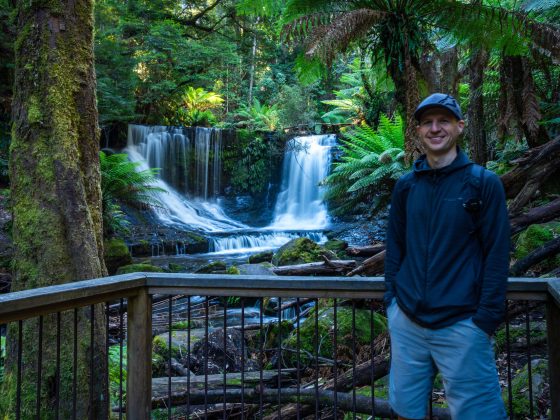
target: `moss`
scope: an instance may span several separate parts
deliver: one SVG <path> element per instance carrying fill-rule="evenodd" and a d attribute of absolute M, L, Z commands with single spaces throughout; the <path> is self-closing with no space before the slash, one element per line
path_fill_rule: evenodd
<path fill-rule="evenodd" d="M 240 273 L 240 271 L 238 267 L 234 266 L 231 266 L 226 270 L 226 274 L 233 275 L 239 275 Z"/>
<path fill-rule="evenodd" d="M 271 261 L 273 256 L 273 252 L 271 251 L 267 251 L 259 253 L 249 256 L 248 261 L 249 264 L 255 264 L 265 262 L 269 262 Z"/>
<path fill-rule="evenodd" d="M 120 267 L 117 271 L 117 274 L 125 274 L 139 272 L 163 272 L 162 268 L 160 267 L 155 266 L 147 264 L 132 264 L 124 266 Z"/>
<path fill-rule="evenodd" d="M 560 235 L 560 222 L 551 222 L 546 224 L 534 224 L 530 226 L 518 236 L 516 243 L 515 258 L 519 260 L 527 256 L 531 252 Z M 553 257 L 551 257 L 540 263 L 537 268 L 543 271 L 549 271 L 559 266 L 560 266 L 560 255 Z"/>
<path fill-rule="evenodd" d="M 180 321 L 172 324 L 172 329 L 175 330 L 188 330 L 189 328 L 189 323 L 186 321 Z"/>
<path fill-rule="evenodd" d="M 514 326 L 510 326 L 509 336 L 511 344 L 518 342 L 526 343 L 526 329 L 524 324 L 516 327 Z M 539 341 L 546 337 L 547 333 L 545 328 L 542 323 L 536 322 L 530 322 L 530 338 L 532 342 Z M 502 352 L 506 350 L 507 339 L 505 326 L 504 327 L 496 331 L 495 340 L 496 352 Z"/>
<path fill-rule="evenodd" d="M 186 269 L 185 266 L 181 265 L 182 264 L 169 263 L 168 266 L 169 271 L 173 273 L 185 272 Z"/>
<path fill-rule="evenodd" d="M 43 115 L 40 108 L 40 104 L 37 96 L 33 95 L 29 98 L 28 110 L 27 115 L 29 124 L 42 123 Z"/>
<path fill-rule="evenodd" d="M 165 339 L 163 335 L 155 336 L 152 342 L 152 351 L 153 357 L 160 357 L 167 361 L 169 354 L 169 350 L 167 334 L 165 334 Z M 172 343 L 171 350 L 171 358 L 181 358 L 181 352 L 180 347 Z"/>
<path fill-rule="evenodd" d="M 348 247 L 348 243 L 344 241 L 340 240 L 333 239 L 328 241 L 324 244 L 324 247 L 329 250 L 336 252 L 339 251 L 343 251 Z"/>
<path fill-rule="evenodd" d="M 216 261 L 208 264 L 199 268 L 194 272 L 203 274 L 206 273 L 221 272 L 226 271 L 227 268 L 225 262 L 221 261 Z"/>
<path fill-rule="evenodd" d="M 272 264 L 279 266 L 307 263 L 319 261 L 323 261 L 322 256 L 327 255 L 331 258 L 336 256 L 331 252 L 326 250 L 308 238 L 302 237 L 290 241 L 279 249 L 274 256 L 272 260 Z"/>
<path fill-rule="evenodd" d="M 512 381 L 512 402 L 513 418 L 518 419 L 530 418 L 529 386 L 528 380 L 529 378 L 528 365 L 525 366 L 519 370 Z M 536 359 L 531 362 L 532 371 L 533 395 L 533 405 L 537 411 L 539 400 L 545 396 L 543 394 L 547 392 L 546 379 L 548 376 L 548 360 Z M 508 399 L 508 391 L 506 388 L 501 395 L 507 408 L 509 414 L 509 407 L 507 403 Z"/>
<path fill-rule="evenodd" d="M 318 336 L 320 352 L 320 356 L 332 358 L 333 350 L 334 316 L 334 311 L 332 307 L 319 309 L 318 324 Z M 338 345 L 342 347 L 347 346 L 352 339 L 352 309 L 348 307 L 337 307 L 337 335 Z M 371 311 L 364 309 L 356 309 L 355 314 L 355 335 L 356 343 L 362 345 L 370 344 L 371 340 Z M 311 354 L 315 353 L 314 342 L 316 338 L 315 333 L 315 319 L 314 310 L 309 316 L 300 326 L 300 347 Z M 387 331 L 387 322 L 386 318 L 376 312 L 374 315 L 374 333 L 377 334 Z M 297 330 L 294 330 L 284 344 L 287 348 L 297 348 Z"/>

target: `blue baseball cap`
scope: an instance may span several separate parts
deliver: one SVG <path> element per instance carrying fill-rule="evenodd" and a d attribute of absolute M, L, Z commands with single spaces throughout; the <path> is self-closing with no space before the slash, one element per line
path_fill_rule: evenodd
<path fill-rule="evenodd" d="M 418 122 L 423 112 L 429 109 L 438 108 L 443 108 L 449 111 L 459 120 L 463 120 L 463 115 L 461 111 L 460 107 L 458 103 L 454 97 L 448 94 L 438 93 L 434 93 L 427 97 L 419 104 L 414 113 L 414 117 Z"/>

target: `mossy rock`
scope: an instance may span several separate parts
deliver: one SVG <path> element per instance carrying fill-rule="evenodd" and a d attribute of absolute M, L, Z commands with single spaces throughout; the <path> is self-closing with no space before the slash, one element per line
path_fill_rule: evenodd
<path fill-rule="evenodd" d="M 525 365 L 515 376 L 512 381 L 512 407 L 514 419 L 521 419 L 530 418 L 529 381 L 528 365 Z M 538 401 L 545 397 L 548 390 L 547 382 L 548 374 L 548 361 L 545 359 L 536 359 L 531 361 L 531 371 L 533 403 L 535 418 L 548 418 L 546 413 L 538 413 Z M 508 390 L 504 389 L 502 396 L 509 414 L 509 407 L 507 403 L 508 399 Z"/>
<path fill-rule="evenodd" d="M 132 258 L 127 245 L 124 240 L 116 238 L 105 240 L 104 245 L 104 260 L 108 271 L 111 276 L 116 273 L 118 268 L 122 266 L 128 265 L 132 263 Z"/>
<path fill-rule="evenodd" d="M 248 261 L 249 264 L 256 264 L 264 262 L 271 262 L 272 259 L 274 254 L 272 251 L 266 251 L 249 256 Z"/>
<path fill-rule="evenodd" d="M 267 275 L 265 276 L 275 275 L 271 269 L 273 266 L 269 263 L 261 263 L 259 264 L 242 264 L 237 267 L 240 274 L 247 275 Z"/>
<path fill-rule="evenodd" d="M 273 256 L 272 263 L 276 266 L 282 266 L 300 264 L 323 261 L 322 256 L 326 256 L 331 259 L 337 257 L 334 253 L 325 249 L 310 239 L 304 237 L 300 237 L 290 241 L 281 247 Z"/>
<path fill-rule="evenodd" d="M 333 239 L 328 241 L 324 244 L 324 248 L 325 248 L 334 252 L 343 251 L 348 247 L 348 243 L 345 241 Z"/>
<path fill-rule="evenodd" d="M 118 269 L 116 274 L 125 274 L 139 272 L 163 272 L 164 270 L 160 267 L 148 264 L 130 264 L 121 267 Z"/>
<path fill-rule="evenodd" d="M 234 266 L 230 266 L 226 271 L 226 274 L 233 275 L 239 275 L 240 273 L 240 271 L 238 267 Z"/>
<path fill-rule="evenodd" d="M 516 347 L 525 348 L 526 346 L 526 328 L 524 323 L 517 326 L 511 324 L 509 329 L 510 349 L 515 349 Z M 530 340 L 533 344 L 537 342 L 543 343 L 547 336 L 546 324 L 543 322 L 534 321 L 530 323 Z M 496 331 L 495 338 L 495 348 L 497 353 L 505 351 L 507 342 L 506 328 L 504 327 Z"/>
<path fill-rule="evenodd" d="M 516 243 L 515 258 L 519 260 L 525 257 L 531 252 L 560 235 L 560 222 L 551 222 L 544 224 L 534 224 L 530 226 L 518 236 Z M 534 267 L 540 271 L 547 272 L 559 266 L 560 266 L 560 254 L 546 259 Z"/>
<path fill-rule="evenodd" d="M 186 271 L 186 267 L 184 265 L 173 263 L 169 263 L 168 266 L 169 271 L 173 273 L 177 273 L 184 272 Z"/>
<path fill-rule="evenodd" d="M 199 268 L 195 271 L 195 273 L 206 274 L 218 272 L 225 272 L 227 269 L 226 263 L 222 261 L 216 261 L 205 265 Z"/>
<path fill-rule="evenodd" d="M 318 339 L 320 343 L 320 350 L 319 355 L 323 357 L 332 358 L 333 352 L 334 316 L 334 310 L 331 306 L 326 308 L 319 308 L 318 323 Z M 340 306 L 337 309 L 337 339 L 339 346 L 347 346 L 352 339 L 352 308 L 348 307 Z M 355 335 L 356 343 L 362 345 L 370 344 L 371 340 L 371 311 L 367 309 L 355 309 Z M 315 353 L 314 345 L 315 335 L 315 316 L 313 309 L 308 317 L 300 326 L 300 347 L 311 354 Z M 387 331 L 387 319 L 379 313 L 374 313 L 374 333 L 377 334 Z M 284 343 L 284 346 L 290 348 L 297 348 L 297 330 L 294 330 Z M 295 358 L 295 354 L 288 357 Z"/>

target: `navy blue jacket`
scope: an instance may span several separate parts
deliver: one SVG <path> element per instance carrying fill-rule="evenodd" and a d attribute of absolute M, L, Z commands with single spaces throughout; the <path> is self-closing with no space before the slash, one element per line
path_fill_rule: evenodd
<path fill-rule="evenodd" d="M 444 327 L 472 316 L 476 325 L 489 334 L 493 333 L 504 317 L 506 288 L 509 266 L 510 230 L 503 186 L 498 176 L 485 169 L 482 188 L 476 189 L 468 182 L 472 161 L 458 148 L 458 156 L 450 165 L 437 169 L 431 169 L 424 155 L 414 163 L 413 171 L 399 179 L 393 191 L 388 229 L 385 265 L 385 276 L 387 291 L 384 298 L 387 304 L 395 297 L 400 308 L 413 320 L 423 326 L 436 329 Z M 472 215 L 462 205 L 470 198 L 482 198 L 482 209 Z"/>

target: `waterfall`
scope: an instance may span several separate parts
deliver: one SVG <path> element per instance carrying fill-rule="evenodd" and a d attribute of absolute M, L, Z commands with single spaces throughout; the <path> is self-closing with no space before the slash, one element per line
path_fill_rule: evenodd
<path fill-rule="evenodd" d="M 222 135 L 221 130 L 201 127 L 189 128 L 153 126 L 129 125 L 127 149 L 133 147 L 138 152 L 151 168 L 159 168 L 159 177 L 177 191 L 181 193 L 206 200 L 220 193 L 221 163 Z M 212 151 L 213 159 L 209 160 Z"/>
<path fill-rule="evenodd" d="M 243 224 L 232 219 L 225 215 L 218 204 L 206 201 L 187 199 L 186 193 L 189 177 L 189 152 L 192 143 L 184 129 L 160 126 L 149 127 L 147 126 L 129 125 L 128 145 L 125 150 L 130 160 L 139 164 L 138 169 L 161 168 L 155 185 L 165 191 L 157 194 L 157 199 L 163 206 L 155 208 L 155 212 L 162 223 L 186 225 L 192 228 L 206 232 L 219 232 L 248 227 Z M 204 198 L 208 196 L 208 157 L 205 162 L 196 162 L 196 169 L 197 179 L 204 181 L 197 185 L 197 191 L 204 194 Z M 211 129 L 196 128 L 195 135 L 196 159 L 200 156 L 197 150 L 210 150 Z M 215 143 L 221 142 L 221 135 L 215 135 Z"/>
<path fill-rule="evenodd" d="M 324 229 L 328 224 L 328 215 L 326 206 L 322 199 L 322 187 L 318 184 L 327 176 L 330 164 L 330 150 L 336 143 L 336 135 L 317 135 L 311 136 L 296 137 L 289 142 L 284 162 L 282 180 L 281 191 L 278 196 L 274 212 L 274 221 L 270 227 L 275 229 L 308 230 Z"/>

